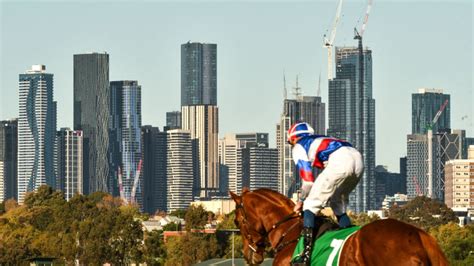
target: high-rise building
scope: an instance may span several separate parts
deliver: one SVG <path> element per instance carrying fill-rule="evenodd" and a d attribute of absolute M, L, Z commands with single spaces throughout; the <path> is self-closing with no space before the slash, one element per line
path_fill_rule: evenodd
<path fill-rule="evenodd" d="M 386 196 L 392 196 L 396 194 L 406 194 L 406 179 L 401 173 L 397 173 L 389 172 L 385 166 L 379 165 L 375 167 L 375 173 L 376 191 L 375 195 L 376 199 L 376 209 L 380 209 L 384 200 Z"/>
<path fill-rule="evenodd" d="M 182 129 L 187 130 L 191 133 L 192 145 L 194 151 L 194 196 L 201 198 L 209 198 L 216 194 L 219 194 L 219 180 L 218 145 L 218 119 L 217 96 L 217 44 L 195 43 L 189 42 L 181 45 L 181 125 Z"/>
<path fill-rule="evenodd" d="M 217 45 L 204 43 L 189 42 L 181 45 L 181 106 L 198 105 L 217 105 Z"/>
<path fill-rule="evenodd" d="M 266 188 L 278 191 L 278 150 L 264 147 L 249 147 L 240 149 L 237 152 L 237 183 L 241 183 L 240 188 L 247 186 L 251 190 L 262 188 Z"/>
<path fill-rule="evenodd" d="M 308 123 L 315 129 L 315 134 L 324 135 L 326 126 L 325 123 L 325 103 L 322 102 L 321 97 L 309 96 L 302 96 L 300 93 L 301 88 L 299 87 L 297 82 L 295 89 L 295 99 L 284 99 L 283 111 L 280 117 L 280 120 L 276 128 L 276 136 L 277 148 L 279 152 L 279 170 L 278 179 L 279 183 L 278 187 L 278 191 L 284 195 L 291 196 L 300 186 L 300 180 L 294 165 L 291 153 L 291 147 L 287 142 L 287 132 L 294 123 L 303 121 Z"/>
<path fill-rule="evenodd" d="M 168 212 L 180 209 L 187 209 L 193 200 L 193 149 L 192 147 L 191 132 L 179 129 L 167 131 L 167 208 Z"/>
<path fill-rule="evenodd" d="M 143 201 L 144 211 L 150 214 L 154 214 L 158 210 L 163 211 L 167 211 L 167 135 L 166 131 L 160 131 L 158 127 L 146 126 L 142 126 L 142 152 L 143 164 L 142 168 L 143 186 Z"/>
<path fill-rule="evenodd" d="M 194 154 L 195 174 L 194 195 L 201 198 L 209 198 L 214 194 L 219 192 L 219 172 L 218 149 L 218 108 L 214 105 L 195 105 L 191 106 L 182 106 L 182 129 L 190 132 L 192 139 L 196 142 L 197 153 Z"/>
<path fill-rule="evenodd" d="M 436 89 L 420 88 L 417 93 L 412 94 L 412 134 L 426 134 L 428 127 L 445 101 L 448 100 L 448 104 L 442 113 L 437 122 L 432 129 L 433 133 L 437 133 L 440 129 L 450 129 L 450 95 L 444 94 L 442 89 Z"/>
<path fill-rule="evenodd" d="M 136 203 L 143 209 L 141 170 L 142 165 L 141 134 L 141 87 L 137 81 L 114 81 L 110 82 L 111 104 L 111 115 L 110 142 L 111 158 L 110 162 L 112 184 L 114 184 L 113 191 L 118 191 L 121 198 L 130 203 Z"/>
<path fill-rule="evenodd" d="M 220 178 L 221 192 L 224 193 L 231 191 L 238 194 L 242 194 L 242 188 L 250 185 L 242 181 L 241 175 L 238 179 L 237 172 L 237 167 L 238 161 L 237 155 L 240 149 L 255 147 L 268 148 L 269 145 L 268 140 L 268 133 L 240 133 L 238 134 L 226 134 L 223 138 L 219 140 L 219 152 L 220 174 Z M 277 176 L 272 178 L 278 182 Z"/>
<path fill-rule="evenodd" d="M 63 191 L 66 200 L 71 199 L 76 194 L 83 194 L 83 139 L 82 130 L 74 131 L 67 128 L 61 128 L 56 135 L 55 154 L 56 164 L 55 162 L 56 182 L 56 188 Z"/>
<path fill-rule="evenodd" d="M 13 198 L 13 199 L 17 200 L 17 190 L 18 192 L 17 183 L 17 163 L 18 155 L 17 157 L 18 147 L 18 119 L 1 121 L 0 122 L 0 201 Z"/>
<path fill-rule="evenodd" d="M 92 53 L 88 54 L 74 54 L 74 130 L 83 130 L 84 160 L 83 168 L 84 188 L 85 195 L 96 191 L 113 192 L 111 188 L 113 186 L 109 177 L 110 173 L 109 166 L 109 143 L 110 96 L 109 79 L 109 55 L 106 53 Z"/>
<path fill-rule="evenodd" d="M 169 129 L 180 129 L 181 127 L 181 112 L 179 111 L 173 111 L 171 112 L 166 112 L 166 125 L 168 128 Z"/>
<path fill-rule="evenodd" d="M 474 182 L 474 146 L 469 146 L 468 159 L 459 159 L 446 162 L 445 173 L 445 202 L 448 207 L 453 208 L 459 208 L 470 209 L 474 208 L 474 193 L 472 193 L 472 185 Z"/>
<path fill-rule="evenodd" d="M 432 181 L 430 182 L 429 174 L 428 147 L 428 138 L 426 134 L 413 134 L 407 136 L 407 196 L 414 197 L 418 195 L 424 195 L 429 196 L 430 191 L 432 191 L 431 197 L 444 201 L 445 178 L 444 171 L 446 162 L 450 160 L 460 159 L 462 151 L 461 138 L 461 131 L 455 130 L 452 134 L 450 130 L 442 130 L 436 134 L 433 134 L 432 143 L 432 159 L 431 163 L 432 175 Z"/>
<path fill-rule="evenodd" d="M 56 112 L 54 109 L 55 105 L 53 101 L 53 74 L 46 73 L 46 67 L 43 65 L 33 65 L 31 69 L 24 74 L 19 74 L 19 109 L 18 132 L 18 202 L 23 203 L 26 192 L 35 190 L 42 185 L 48 185 L 56 188 L 54 170 L 54 147 L 56 128 Z"/>
<path fill-rule="evenodd" d="M 336 77 L 329 81 L 329 117 L 329 126 L 327 132 L 328 135 L 349 141 L 353 146 L 361 152 L 364 162 L 364 173 L 357 186 L 350 195 L 349 204 L 349 208 L 357 212 L 363 212 L 375 208 L 375 180 L 374 176 L 375 160 L 375 100 L 372 93 L 372 51 L 366 48 L 362 48 L 362 43 L 359 41 L 359 47 L 336 47 Z"/>

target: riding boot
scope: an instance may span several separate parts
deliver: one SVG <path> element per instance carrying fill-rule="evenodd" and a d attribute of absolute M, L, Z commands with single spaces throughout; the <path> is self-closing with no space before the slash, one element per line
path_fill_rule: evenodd
<path fill-rule="evenodd" d="M 345 213 L 344 213 L 341 215 L 336 216 L 338 221 L 339 227 L 342 228 L 347 228 L 352 226 L 349 216 Z"/>
<path fill-rule="evenodd" d="M 290 264 L 293 266 L 310 266 L 311 264 L 311 254 L 313 242 L 313 228 L 308 227 L 304 227 L 301 233 L 301 235 L 303 238 L 304 249 L 302 253 Z"/>

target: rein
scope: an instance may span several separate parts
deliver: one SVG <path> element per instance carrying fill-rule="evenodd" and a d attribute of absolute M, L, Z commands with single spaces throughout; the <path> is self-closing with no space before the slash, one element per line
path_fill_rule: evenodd
<path fill-rule="evenodd" d="M 267 239 L 270 233 L 281 225 L 296 218 L 301 217 L 293 212 L 285 216 L 279 221 L 272 226 L 268 231 L 262 233 L 252 228 L 248 228 L 247 215 L 244 207 L 243 202 L 236 205 L 236 209 L 242 209 L 243 213 L 243 218 L 242 224 L 246 229 L 247 233 L 246 237 L 249 243 L 248 246 L 252 252 L 257 252 L 257 250 L 254 246 L 258 247 L 265 246 L 267 243 L 260 241 L 254 241 L 250 233 L 249 234 L 250 229 L 255 232 L 260 236 L 260 239 Z M 274 250 L 277 252 L 281 251 L 283 248 L 292 243 L 298 241 L 298 238 L 288 241 L 282 242 L 288 233 L 292 231 L 301 222 L 296 222 L 291 226 L 281 235 L 276 243 Z"/>

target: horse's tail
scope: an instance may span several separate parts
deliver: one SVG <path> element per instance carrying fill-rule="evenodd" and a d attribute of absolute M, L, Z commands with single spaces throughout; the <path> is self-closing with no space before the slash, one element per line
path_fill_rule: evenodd
<path fill-rule="evenodd" d="M 428 255 L 430 261 L 430 265 L 437 266 L 442 266 L 449 265 L 449 263 L 434 237 L 423 231 L 420 231 L 419 234 L 422 244 L 426 251 Z"/>

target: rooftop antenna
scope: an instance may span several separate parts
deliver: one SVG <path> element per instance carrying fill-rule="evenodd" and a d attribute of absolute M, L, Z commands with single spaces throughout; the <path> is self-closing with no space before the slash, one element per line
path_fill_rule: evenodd
<path fill-rule="evenodd" d="M 299 87 L 298 80 L 299 76 L 297 74 L 296 79 L 296 87 L 295 85 L 294 90 L 293 94 L 294 94 L 296 99 L 300 99 L 301 97 L 301 88 Z"/>
<path fill-rule="evenodd" d="M 316 96 L 320 97 L 321 95 L 321 72 L 320 70 L 318 84 L 317 94 Z"/>
<path fill-rule="evenodd" d="M 283 75 L 284 91 L 284 98 L 286 101 L 287 97 L 287 93 L 286 82 L 285 71 L 283 71 Z"/>

